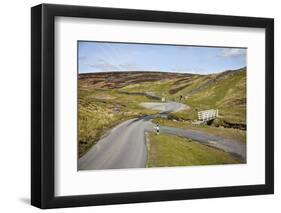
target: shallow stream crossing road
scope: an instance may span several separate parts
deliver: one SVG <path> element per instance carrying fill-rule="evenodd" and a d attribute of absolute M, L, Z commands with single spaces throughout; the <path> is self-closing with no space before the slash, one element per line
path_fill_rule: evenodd
<path fill-rule="evenodd" d="M 188 107 L 183 104 L 175 102 L 167 102 L 165 103 L 142 103 L 142 106 L 151 109 L 160 110 L 159 114 L 145 116 L 140 118 L 128 120 L 118 125 L 112 129 L 95 145 L 83 156 L 78 161 L 78 170 L 112 169 L 131 168 L 146 168 L 148 154 L 146 145 L 145 132 L 153 132 L 155 125 L 150 121 L 153 119 L 164 114 L 170 114 L 168 113 L 179 111 Z M 234 140 L 225 139 L 221 137 L 211 135 L 197 131 L 160 126 L 160 132 L 190 138 L 198 141 L 210 146 L 216 147 L 236 155 L 244 161 L 246 157 L 246 145 Z"/>

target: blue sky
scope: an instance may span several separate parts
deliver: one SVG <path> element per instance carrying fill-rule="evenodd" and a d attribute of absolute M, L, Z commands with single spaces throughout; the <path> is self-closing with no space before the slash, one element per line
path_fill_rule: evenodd
<path fill-rule="evenodd" d="M 98 42 L 92 42 L 78 41 L 78 72 L 81 73 L 102 72 L 111 71 L 162 71 L 171 72 L 190 73 L 205 74 L 221 72 L 227 70 L 240 68 L 246 66 L 246 49 L 238 48 L 227 48 L 209 47 L 187 46 L 166 45 L 146 44 L 122 43 Z"/>

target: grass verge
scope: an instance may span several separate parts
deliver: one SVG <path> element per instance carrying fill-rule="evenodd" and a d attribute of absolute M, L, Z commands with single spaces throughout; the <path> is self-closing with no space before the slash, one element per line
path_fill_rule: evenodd
<path fill-rule="evenodd" d="M 190 139 L 187 139 L 172 135 L 164 134 L 157 135 L 152 133 L 148 135 L 148 136 L 148 167 L 160 167 L 183 166 L 208 165 L 229 164 L 237 164 L 242 162 L 228 153 L 221 150 L 210 147 L 199 143 Z"/>
<path fill-rule="evenodd" d="M 195 130 L 226 138 L 230 139 L 234 139 L 244 143 L 246 143 L 246 131 L 238 129 L 231 128 L 215 127 L 206 125 L 194 125 L 190 122 L 186 121 L 180 121 L 172 120 L 161 118 L 157 118 L 152 122 L 156 123 L 157 121 L 160 125 L 172 127 L 184 129 L 188 129 Z"/>

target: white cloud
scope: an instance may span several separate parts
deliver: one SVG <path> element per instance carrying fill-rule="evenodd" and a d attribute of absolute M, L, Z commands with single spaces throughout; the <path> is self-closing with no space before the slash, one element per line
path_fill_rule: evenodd
<path fill-rule="evenodd" d="M 245 56 L 246 54 L 246 49 L 232 48 L 225 48 L 224 50 L 223 48 L 220 54 L 220 56 L 225 57 L 234 57 Z"/>
<path fill-rule="evenodd" d="M 122 64 L 119 64 L 120 69 L 122 70 L 129 71 L 138 70 L 138 66 L 134 65 L 136 64 L 124 63 L 120 63 Z"/>
<path fill-rule="evenodd" d="M 97 63 L 93 64 L 91 64 L 87 65 L 93 68 L 99 69 L 103 71 L 111 71 L 120 70 L 118 66 L 112 64 L 102 59 L 99 59 Z"/>

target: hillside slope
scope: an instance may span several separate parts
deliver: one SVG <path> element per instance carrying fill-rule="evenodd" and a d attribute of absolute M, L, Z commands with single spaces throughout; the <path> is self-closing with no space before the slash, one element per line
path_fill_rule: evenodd
<path fill-rule="evenodd" d="M 224 122 L 230 125 L 246 125 L 246 68 L 234 71 L 230 71 L 218 74 L 210 75 L 199 79 L 200 83 L 195 89 L 193 89 L 186 93 L 186 91 L 180 91 L 180 93 L 188 94 L 189 98 L 185 102 L 195 109 L 198 110 L 203 110 L 212 108 L 219 109 L 219 113 Z"/>
<path fill-rule="evenodd" d="M 186 126 L 189 122 L 197 119 L 197 112 L 201 110 L 212 109 L 219 109 L 221 126 L 236 127 L 240 129 L 246 129 L 246 68 L 230 71 L 215 74 L 205 75 L 159 72 L 113 72 L 82 74 L 79 75 L 79 92 L 78 96 L 79 118 L 79 156 L 81 156 L 107 132 L 107 130 L 121 122 L 128 119 L 156 113 L 156 111 L 142 108 L 140 103 L 157 101 L 161 98 L 165 98 L 166 101 L 174 101 L 183 103 L 189 105 L 189 109 L 174 113 L 172 119 L 185 122 L 177 125 L 182 125 Z"/>
<path fill-rule="evenodd" d="M 184 103 L 192 107 L 191 111 L 182 112 L 175 114 L 184 119 L 196 119 L 197 111 L 210 109 L 213 108 L 219 109 L 220 115 L 224 122 L 230 125 L 246 125 L 246 68 L 228 71 L 216 74 L 204 75 L 188 75 L 178 76 L 175 78 L 168 77 L 156 82 L 142 82 L 128 85 L 120 88 L 121 91 L 145 93 L 143 92 L 152 92 L 161 97 L 165 97 L 166 100 L 172 100 Z"/>

